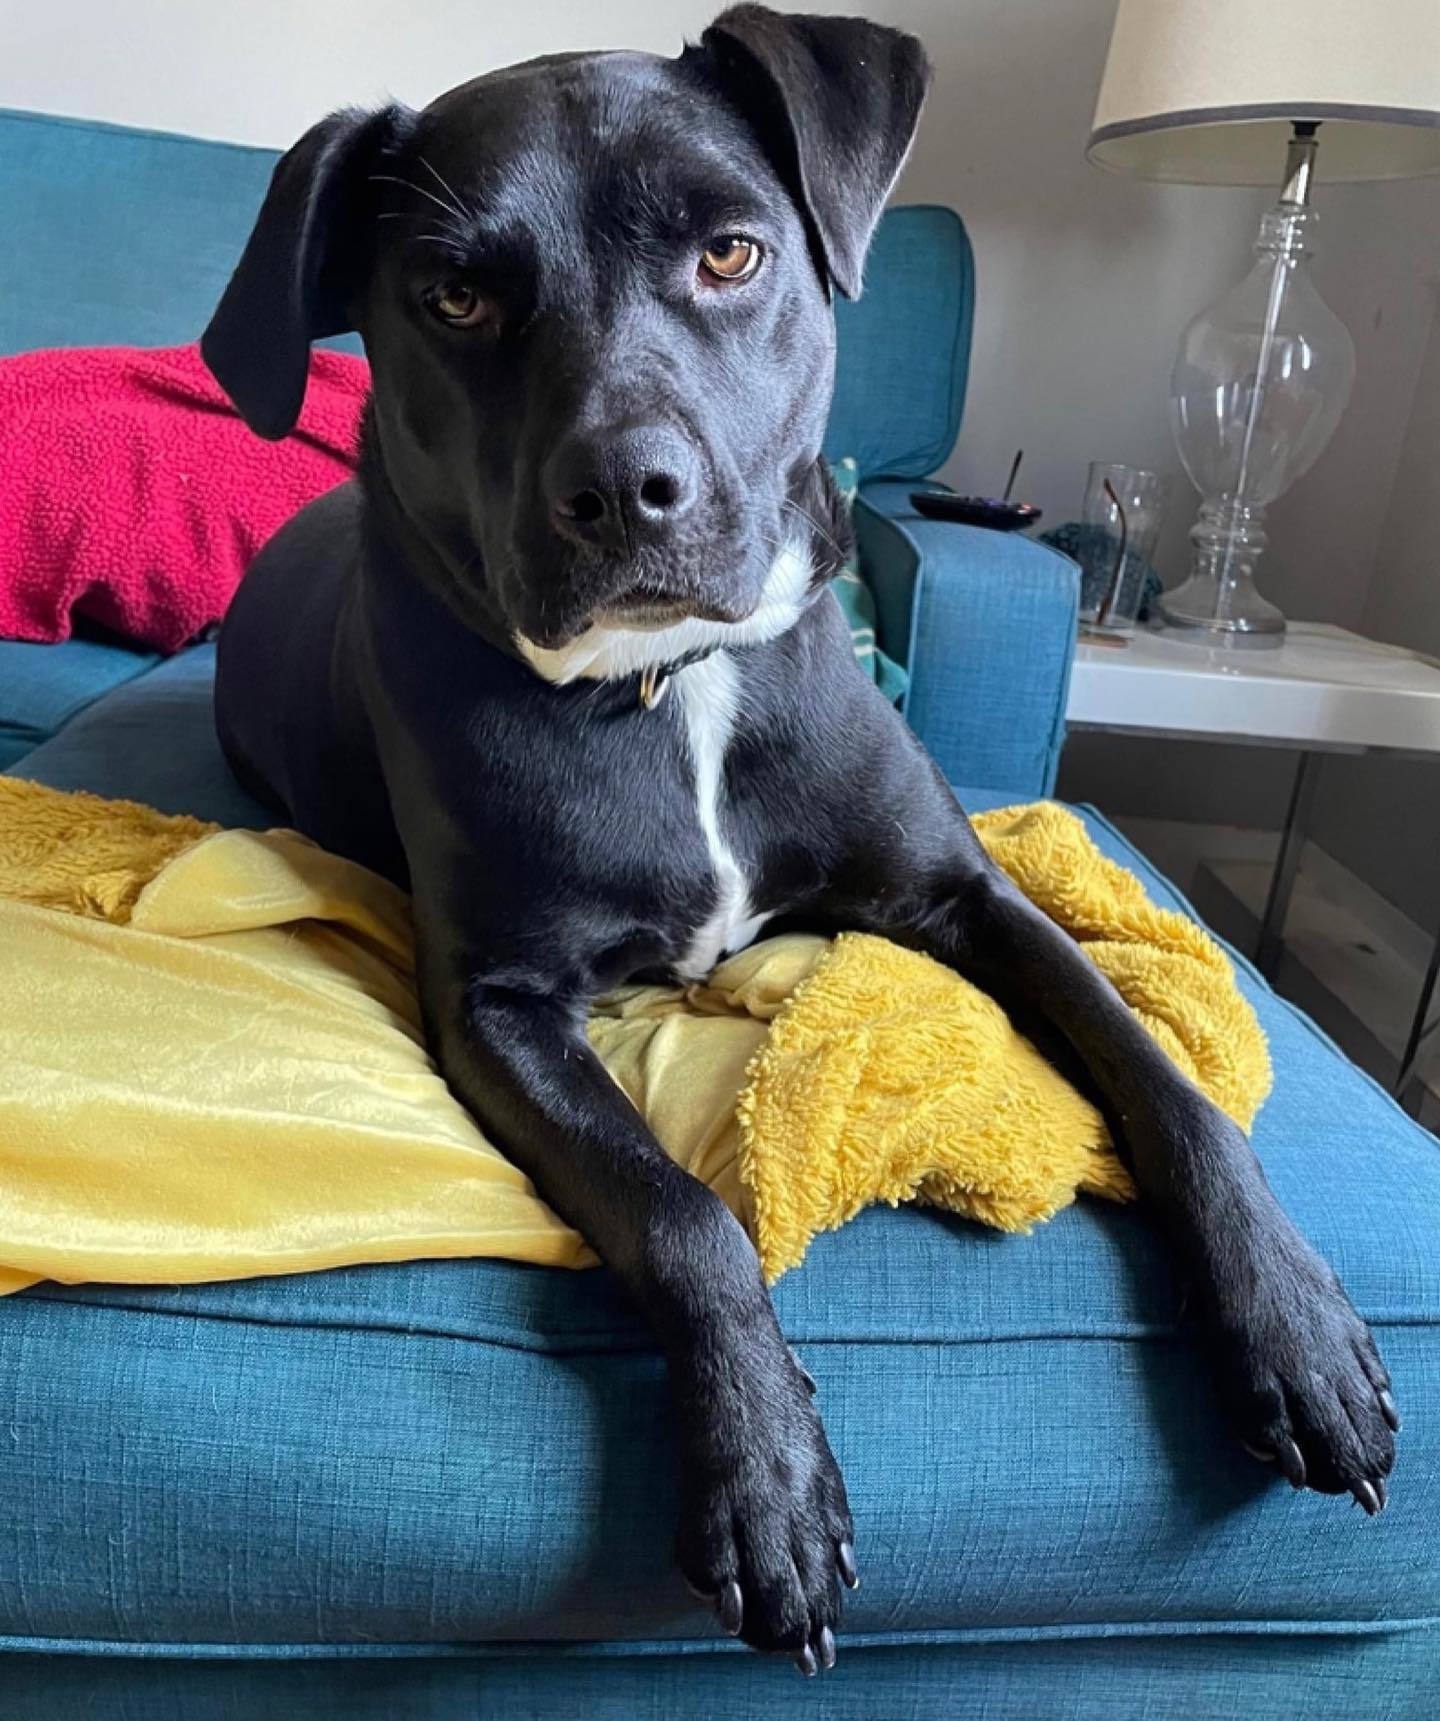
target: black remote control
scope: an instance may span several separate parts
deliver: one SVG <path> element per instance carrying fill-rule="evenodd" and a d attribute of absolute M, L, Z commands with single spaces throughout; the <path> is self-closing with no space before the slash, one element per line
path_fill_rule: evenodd
<path fill-rule="evenodd" d="M 915 509 L 926 517 L 1006 532 L 1026 529 L 1038 523 L 1042 517 L 1042 510 L 1035 505 L 969 496 L 961 496 L 942 491 L 916 491 L 911 494 L 910 500 Z"/>

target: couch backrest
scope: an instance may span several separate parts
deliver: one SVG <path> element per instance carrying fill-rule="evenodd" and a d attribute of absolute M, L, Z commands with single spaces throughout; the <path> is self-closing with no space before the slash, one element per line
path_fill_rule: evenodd
<path fill-rule="evenodd" d="M 197 338 L 227 281 L 277 159 L 273 152 L 113 126 L 0 110 L 0 352 L 88 345 L 175 345 Z"/>
<path fill-rule="evenodd" d="M 229 277 L 277 158 L 276 152 L 112 125 L 0 109 L 0 354 L 51 346 L 177 344 L 197 338 Z M 958 216 L 943 207 L 914 206 L 890 210 L 879 227 L 861 300 L 836 306 L 840 365 L 826 452 L 857 458 L 863 475 L 925 476 L 944 462 L 958 433 L 968 362 L 973 293 L 970 245 Z"/>
<path fill-rule="evenodd" d="M 885 475 L 918 479 L 936 471 L 949 455 L 959 433 L 967 382 L 974 303 L 974 270 L 971 246 L 960 216 L 946 206 L 916 205 L 891 208 L 880 222 L 866 266 L 864 290 L 858 301 L 836 300 L 838 353 L 836 391 L 824 448 L 831 458 L 855 457 L 863 479 Z"/>

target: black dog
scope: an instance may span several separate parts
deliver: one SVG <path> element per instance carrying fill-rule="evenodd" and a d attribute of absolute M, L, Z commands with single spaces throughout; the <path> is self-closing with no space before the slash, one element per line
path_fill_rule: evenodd
<path fill-rule="evenodd" d="M 558 1210 L 589 1238 L 646 1312 L 669 1363 L 683 1452 L 679 1563 L 731 1631 L 814 1670 L 833 1661 L 839 1579 L 856 1582 L 847 1498 L 804 1374 L 781 1336 L 749 1241 L 719 1200 L 673 1165 L 589 1049 L 582 1029 L 591 996 L 639 973 L 701 974 L 765 923 L 867 929 L 925 949 L 1063 1037 L 1119 1125 L 1127 1158 L 1185 1273 L 1239 1435 L 1292 1480 L 1382 1507 L 1397 1423 L 1382 1362 L 1335 1277 L 1282 1214 L 1243 1135 L 1170 1064 L 1096 969 L 990 865 L 937 769 L 854 662 L 838 607 L 825 589 L 847 531 L 818 455 L 834 371 L 830 291 L 857 292 L 868 238 L 911 142 L 928 75 L 915 40 L 857 20 L 785 17 L 742 5 L 673 62 L 636 53 L 551 57 L 467 83 L 424 110 L 332 115 L 286 155 L 203 346 L 209 364 L 255 431 L 281 438 L 296 422 L 313 338 L 359 328 L 374 368 L 361 478 L 308 507 L 271 542 L 245 580 L 222 633 L 217 698 L 222 741 L 241 778 L 307 834 L 411 886 L 429 1040 L 452 1089 Z"/>

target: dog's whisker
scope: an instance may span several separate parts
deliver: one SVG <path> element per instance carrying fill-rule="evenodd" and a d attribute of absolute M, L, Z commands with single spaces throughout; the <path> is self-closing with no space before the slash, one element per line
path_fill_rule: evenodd
<path fill-rule="evenodd" d="M 450 249 L 460 258 L 464 254 L 466 247 L 464 235 L 457 231 L 438 229 L 408 236 L 407 243 L 430 242 Z M 390 211 L 376 215 L 376 221 L 397 220 L 415 221 L 423 218 L 423 212 L 410 212 Z"/>
<path fill-rule="evenodd" d="M 841 546 L 813 515 L 789 498 L 785 498 L 781 505 L 790 509 L 809 524 L 837 555 L 843 557 L 844 553 Z"/>
<path fill-rule="evenodd" d="M 465 222 L 473 221 L 473 213 L 466 208 L 464 201 L 427 158 L 422 155 L 416 158 L 431 174 L 452 201 L 452 208 L 458 220 Z"/>
<path fill-rule="evenodd" d="M 400 176 L 378 174 L 370 176 L 371 182 L 395 184 L 415 192 L 424 197 L 462 224 L 469 220 L 463 210 L 458 210 L 428 189 Z"/>

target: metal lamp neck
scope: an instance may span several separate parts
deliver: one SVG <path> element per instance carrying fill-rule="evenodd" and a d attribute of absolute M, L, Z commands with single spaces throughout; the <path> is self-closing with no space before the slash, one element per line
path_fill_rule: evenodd
<path fill-rule="evenodd" d="M 1292 136 L 1289 142 L 1281 198 L 1281 204 L 1302 208 L 1309 206 L 1316 158 L 1318 150 L 1318 122 L 1294 122 Z"/>

